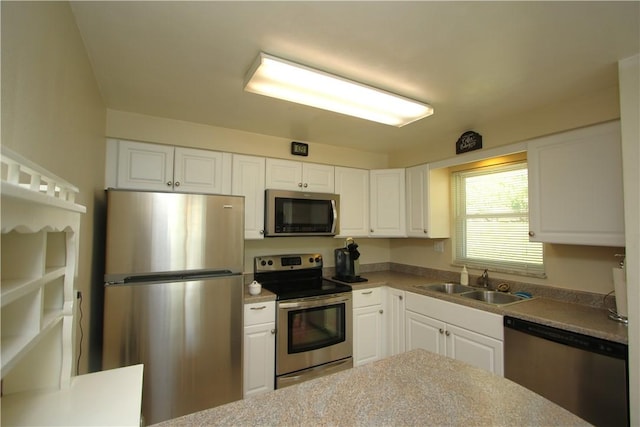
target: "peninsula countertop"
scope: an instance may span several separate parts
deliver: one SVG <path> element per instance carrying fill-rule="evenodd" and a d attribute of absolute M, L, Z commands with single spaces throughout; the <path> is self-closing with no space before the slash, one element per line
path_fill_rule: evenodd
<path fill-rule="evenodd" d="M 511 381 L 458 361 L 419 349 L 334 374 L 160 423 L 155 427 L 218 426 L 313 426 L 324 425 L 347 426 L 397 425 L 497 426 L 590 425 L 583 420 L 542 397 Z"/>

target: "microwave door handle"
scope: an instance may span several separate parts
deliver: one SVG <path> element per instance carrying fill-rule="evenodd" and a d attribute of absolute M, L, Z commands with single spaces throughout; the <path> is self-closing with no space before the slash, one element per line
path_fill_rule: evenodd
<path fill-rule="evenodd" d="M 338 217 L 337 209 L 336 207 L 336 203 L 335 199 L 332 199 L 331 202 L 333 215 L 333 219 L 331 231 L 332 234 L 335 234 L 336 230 L 336 225 Z"/>

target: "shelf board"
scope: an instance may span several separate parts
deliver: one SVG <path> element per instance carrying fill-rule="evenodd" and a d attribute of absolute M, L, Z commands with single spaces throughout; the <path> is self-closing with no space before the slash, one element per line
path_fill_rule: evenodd
<path fill-rule="evenodd" d="M 79 213 L 86 213 L 86 207 L 69 201 L 63 200 L 38 192 L 33 191 L 16 184 L 4 181 L 1 181 L 1 191 L 3 197 L 11 197 L 51 206 Z"/>
<path fill-rule="evenodd" d="M 50 330 L 52 330 L 63 318 L 61 309 L 57 315 L 50 314 L 40 331 L 31 335 L 9 336 L 3 336 L 1 342 L 1 351 L 0 353 L 2 362 L 1 367 L 3 378 L 18 362 L 22 356 L 34 348 Z"/>
<path fill-rule="evenodd" d="M 34 278 L 20 279 L 2 280 L 1 287 L 1 306 L 3 307 L 32 292 L 37 290 L 45 284 L 65 275 L 66 266 L 49 268 L 43 276 Z"/>

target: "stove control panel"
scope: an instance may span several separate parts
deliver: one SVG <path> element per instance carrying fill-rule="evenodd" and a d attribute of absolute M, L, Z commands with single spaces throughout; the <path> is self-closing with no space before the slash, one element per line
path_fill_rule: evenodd
<path fill-rule="evenodd" d="M 258 256 L 254 258 L 254 272 L 282 271 L 315 268 L 323 268 L 323 259 L 321 254 L 315 254 L 295 254 Z"/>

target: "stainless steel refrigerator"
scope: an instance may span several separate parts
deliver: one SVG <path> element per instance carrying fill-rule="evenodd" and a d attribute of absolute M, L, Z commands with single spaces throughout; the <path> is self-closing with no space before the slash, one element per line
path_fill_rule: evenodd
<path fill-rule="evenodd" d="M 145 424 L 152 424 L 236 400 L 242 399 L 242 322 L 244 227 L 244 201 L 243 197 L 115 190 L 107 190 L 107 219 L 103 359 L 103 370 L 144 363 L 143 396 L 143 416 Z"/>

